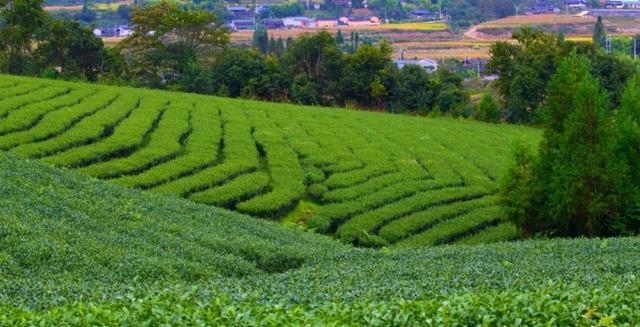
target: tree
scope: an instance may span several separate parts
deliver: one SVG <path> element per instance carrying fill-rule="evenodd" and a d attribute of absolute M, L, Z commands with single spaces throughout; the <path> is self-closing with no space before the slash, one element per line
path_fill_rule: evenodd
<path fill-rule="evenodd" d="M 262 54 L 266 54 L 269 48 L 269 39 L 267 31 L 264 27 L 259 27 L 254 30 L 253 37 L 253 47 L 257 48 Z"/>
<path fill-rule="evenodd" d="M 515 152 L 516 163 L 509 169 L 501 184 L 502 202 L 505 206 L 508 218 L 517 225 L 525 236 L 537 233 L 561 236 L 608 236 L 638 230 L 638 216 L 633 214 L 630 204 L 637 204 L 634 199 L 638 185 L 634 186 L 629 182 L 630 165 L 628 147 L 633 141 L 621 142 L 620 133 L 615 131 L 609 110 L 610 106 L 607 95 L 602 89 L 599 82 L 589 71 L 589 64 L 585 57 L 577 55 L 575 51 L 562 61 L 548 88 L 547 104 L 544 108 L 544 137 L 537 160 L 522 150 Z M 631 92 L 627 101 L 640 100 Z"/>
<path fill-rule="evenodd" d="M 344 44 L 344 37 L 341 31 L 341 29 L 338 29 L 335 39 L 337 44 L 340 45 Z"/>
<path fill-rule="evenodd" d="M 128 21 L 130 16 L 131 8 L 130 6 L 125 4 L 122 4 L 118 6 L 117 11 L 118 16 L 122 19 Z"/>
<path fill-rule="evenodd" d="M 491 122 L 495 123 L 499 122 L 500 118 L 500 110 L 499 105 L 490 92 L 485 92 L 477 105 L 475 111 L 475 118 L 481 121 Z"/>
<path fill-rule="evenodd" d="M 243 88 L 248 84 L 251 79 L 260 78 L 265 72 L 265 66 L 263 58 L 256 50 L 228 49 L 218 57 L 215 64 L 211 69 L 211 74 L 213 77 L 214 89 L 217 94 L 232 97 L 240 97 L 243 93 Z"/>
<path fill-rule="evenodd" d="M 204 65 L 210 63 L 211 57 L 215 51 L 224 48 L 229 42 L 229 31 L 222 24 L 213 13 L 203 10 L 191 10 L 181 8 L 177 3 L 166 0 L 162 0 L 152 5 L 134 8 L 131 12 L 132 35 L 123 40 L 119 46 L 128 59 L 127 72 L 141 84 L 160 87 L 169 83 L 185 71 L 194 62 Z"/>
<path fill-rule="evenodd" d="M 637 151 L 640 147 L 640 105 L 640 74 L 636 73 L 628 82 L 622 94 L 620 105 L 614 118 L 616 135 L 616 149 L 615 156 L 624 161 L 627 165 L 628 177 L 625 181 L 627 185 L 622 186 L 625 189 L 624 196 L 621 200 L 622 206 L 625 210 L 620 216 L 619 219 L 611 224 L 611 228 L 619 234 L 637 234 L 640 230 L 640 202 L 638 199 L 640 195 L 640 156 Z"/>
<path fill-rule="evenodd" d="M 607 36 L 604 27 L 601 16 L 598 16 L 597 21 L 595 25 L 593 34 L 592 38 L 593 42 L 596 47 L 596 48 L 605 49 Z"/>
<path fill-rule="evenodd" d="M 0 62 L 3 71 L 13 74 L 26 74 L 30 67 L 33 51 L 41 38 L 39 34 L 45 24 L 47 16 L 43 9 L 44 0 L 0 0 L 0 39 Z"/>
<path fill-rule="evenodd" d="M 93 32 L 76 21 L 67 19 L 52 19 L 48 24 L 44 40 L 39 45 L 35 52 L 40 68 L 44 69 L 48 67 L 58 67 L 63 76 L 69 78 L 81 78 L 93 82 L 97 81 L 99 75 L 103 70 L 103 65 L 106 54 L 102 40 L 94 36 Z"/>
<path fill-rule="evenodd" d="M 342 75 L 339 81 L 339 90 L 338 95 L 340 103 L 347 103 L 353 101 L 360 106 L 365 107 L 369 107 L 381 105 L 385 99 L 391 86 L 388 80 L 391 79 L 393 63 L 391 59 L 392 49 L 388 42 L 384 41 L 377 46 L 367 45 L 361 46 L 352 54 L 346 56 L 345 60 L 346 64 Z M 375 87 L 375 93 L 372 88 Z"/>
<path fill-rule="evenodd" d="M 282 59 L 284 67 L 288 67 L 289 75 L 294 77 L 293 83 L 300 92 L 294 92 L 292 89 L 292 94 L 299 94 L 302 96 L 294 96 L 293 99 L 300 99 L 302 103 L 311 104 L 332 104 L 335 91 L 335 85 L 342 73 L 344 61 L 342 52 L 339 50 L 334 38 L 326 31 L 322 31 L 314 34 L 305 34 L 299 37 L 288 46 L 287 50 Z M 312 88 L 316 88 L 315 90 L 311 91 Z"/>
<path fill-rule="evenodd" d="M 436 87 L 435 83 L 427 72 L 421 67 L 417 65 L 405 65 L 397 73 L 395 86 L 393 89 L 393 103 L 394 107 L 402 111 L 406 110 L 412 113 L 416 113 L 425 114 L 432 110 L 435 103 L 435 97 L 434 93 Z"/>
<path fill-rule="evenodd" d="M 97 13 L 89 8 L 89 7 L 85 0 L 85 4 L 82 7 L 82 11 L 78 13 L 73 16 L 75 20 L 81 21 L 85 23 L 90 23 L 95 21 L 97 17 Z"/>
<path fill-rule="evenodd" d="M 558 158 L 554 163 L 549 195 L 550 214 L 554 219 L 554 226 L 563 234 L 569 236 L 585 235 L 591 237 L 601 235 L 608 236 L 607 224 L 621 211 L 619 200 L 622 191 L 619 187 L 623 179 L 624 165 L 619 159 L 611 155 L 615 150 L 608 115 L 608 104 L 607 97 L 600 88 L 597 80 L 588 74 L 585 79 L 577 84 L 573 108 L 566 118 L 564 130 L 558 146 Z"/>
<path fill-rule="evenodd" d="M 566 42 L 561 34 L 549 34 L 536 29 L 525 27 L 513 33 L 513 37 L 518 43 L 499 42 L 491 46 L 490 52 L 491 57 L 486 66 L 486 71 L 500 75 L 495 84 L 504 111 L 503 115 L 507 121 L 521 123 L 537 123 L 538 114 L 545 102 L 545 96 L 546 86 L 555 72 L 559 61 L 567 55 L 575 45 Z"/>
<path fill-rule="evenodd" d="M 440 68 L 436 73 L 437 83 L 435 105 L 442 113 L 448 113 L 454 116 L 464 115 L 463 110 L 467 108 L 470 102 L 469 95 L 462 85 L 463 81 L 461 77 L 453 73 L 447 69 Z"/>
<path fill-rule="evenodd" d="M 534 232 L 541 230 L 539 214 L 536 208 L 536 198 L 539 194 L 537 186 L 541 184 L 536 182 L 536 159 L 530 147 L 523 143 L 517 143 L 513 151 L 514 163 L 509 167 L 500 182 L 500 197 L 502 206 L 506 216 L 520 231 L 523 238 L 530 238 Z"/>

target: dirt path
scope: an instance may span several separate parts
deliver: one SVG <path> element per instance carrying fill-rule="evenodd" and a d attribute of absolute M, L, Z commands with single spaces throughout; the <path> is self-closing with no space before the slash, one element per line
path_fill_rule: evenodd
<path fill-rule="evenodd" d="M 473 26 L 463 33 L 464 36 L 472 39 L 479 40 L 484 40 L 484 38 L 480 37 L 480 36 L 477 30 L 478 26 L 476 25 L 474 26 Z"/>

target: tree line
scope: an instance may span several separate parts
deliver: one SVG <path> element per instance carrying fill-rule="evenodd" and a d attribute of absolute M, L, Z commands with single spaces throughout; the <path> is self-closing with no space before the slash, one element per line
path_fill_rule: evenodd
<path fill-rule="evenodd" d="M 470 114 L 469 96 L 462 85 L 462 78 L 446 70 L 441 70 L 434 74 L 429 74 L 418 66 L 408 66 L 398 69 L 392 59 L 392 49 L 388 42 L 369 44 L 359 41 L 357 33 L 347 40 L 341 34 L 333 35 L 325 31 L 303 35 L 294 40 L 272 40 L 266 35 L 257 35 L 253 48 L 237 48 L 230 44 L 229 31 L 211 11 L 184 7 L 175 2 L 165 1 L 131 8 L 130 20 L 134 32 L 114 47 L 107 47 L 86 27 L 74 20 L 52 17 L 42 10 L 43 0 L 5 1 L 0 2 L 0 68 L 6 73 L 80 80 L 272 101 L 422 114 L 435 112 L 455 115 Z"/>
<path fill-rule="evenodd" d="M 514 160 L 501 182 L 501 199 L 507 218 L 517 226 L 525 238 L 538 235 L 553 236 L 603 236 L 634 235 L 640 232 L 640 105 L 640 75 L 637 65 L 628 57 L 618 55 L 605 48 L 605 36 L 600 17 L 594 29 L 593 43 L 577 43 L 565 41 L 561 34 L 550 34 L 526 28 L 513 35 L 517 43 L 498 42 L 491 48 L 492 57 L 487 68 L 501 74 L 495 85 L 503 106 L 505 117 L 512 122 L 535 124 L 543 128 L 543 139 L 536 149 L 520 143 L 514 148 Z"/>

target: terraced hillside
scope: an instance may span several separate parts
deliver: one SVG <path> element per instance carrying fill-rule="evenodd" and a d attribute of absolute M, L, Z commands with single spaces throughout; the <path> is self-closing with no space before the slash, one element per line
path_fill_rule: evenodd
<path fill-rule="evenodd" d="M 150 193 L 113 185 L 0 152 L 0 326 L 388 326 L 635 326 L 640 319 L 639 238 L 557 240 L 544 240 L 469 246 L 460 245 L 394 250 L 359 249 L 340 244 L 326 237 L 170 196 Z"/>
<path fill-rule="evenodd" d="M 510 225 L 502 223 L 496 197 L 497 181 L 509 158 L 509 144 L 515 139 L 538 141 L 539 131 L 524 128 L 445 119 L 435 119 L 321 108 L 313 108 L 174 93 L 0 76 L 0 149 L 119 184 L 159 193 L 169 194 L 267 219 L 288 219 L 335 236 L 348 243 L 369 246 L 393 245 L 408 246 L 458 242 L 473 243 L 512 238 L 515 232 Z"/>

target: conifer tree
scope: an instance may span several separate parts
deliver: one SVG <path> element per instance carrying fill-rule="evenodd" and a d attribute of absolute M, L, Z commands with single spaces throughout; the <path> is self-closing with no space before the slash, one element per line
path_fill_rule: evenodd
<path fill-rule="evenodd" d="M 518 226 L 525 237 L 537 233 L 560 236 L 607 236 L 638 232 L 640 228 L 640 206 L 636 200 L 640 183 L 640 172 L 631 173 L 632 170 L 640 168 L 640 160 L 636 153 L 640 143 L 640 133 L 637 126 L 640 121 L 638 78 L 627 87 L 617 119 L 612 119 L 607 94 L 602 89 L 598 80 L 590 74 L 588 61 L 573 53 L 562 61 L 547 90 L 548 97 L 544 112 L 545 131 L 538 158 L 520 147 L 515 153 L 515 163 L 508 171 L 501 185 L 502 200 L 507 217 Z"/>
<path fill-rule="evenodd" d="M 606 40 L 607 36 L 604 27 L 601 16 L 598 16 L 597 21 L 595 25 L 594 31 L 592 39 L 596 48 L 599 48 L 604 49 L 606 45 Z"/>

